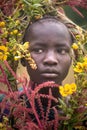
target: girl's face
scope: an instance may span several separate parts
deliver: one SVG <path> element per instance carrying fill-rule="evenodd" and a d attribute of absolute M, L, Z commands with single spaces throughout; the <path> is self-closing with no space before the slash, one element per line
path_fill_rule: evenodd
<path fill-rule="evenodd" d="M 31 54 L 31 56 L 34 60 L 37 66 L 37 69 L 35 70 L 32 69 L 26 61 L 27 69 L 28 72 L 30 76 L 31 80 L 37 83 L 41 83 L 47 81 L 53 81 L 56 83 L 61 84 L 61 83 L 66 76 L 68 72 L 71 62 L 70 52 L 71 46 L 71 38 L 66 26 L 63 24 L 59 22 L 55 22 L 49 21 L 51 22 L 44 21 L 46 22 L 39 23 L 35 23 L 32 25 L 31 25 L 29 34 L 26 34 L 26 41 L 29 41 L 30 43 L 30 48 L 29 50 Z"/>

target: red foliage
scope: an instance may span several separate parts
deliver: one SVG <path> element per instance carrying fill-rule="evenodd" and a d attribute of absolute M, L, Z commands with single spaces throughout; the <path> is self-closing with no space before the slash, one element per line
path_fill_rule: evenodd
<path fill-rule="evenodd" d="M 0 0 L 0 8 L 4 14 L 8 16 L 12 14 L 13 11 L 16 4 L 17 4 L 18 0 Z"/>
<path fill-rule="evenodd" d="M 82 8 L 87 9 L 87 0 L 52 0 L 57 6 L 58 4 L 58 7 L 62 5 L 65 5 L 63 6 L 68 5 L 69 6 L 77 13 L 82 17 L 84 17 L 81 12 L 77 9 L 77 7 L 81 7 Z"/>
<path fill-rule="evenodd" d="M 71 5 L 69 6 L 77 7 L 75 6 L 85 8 L 87 9 L 87 0 L 69 0 L 66 4 Z"/>
<path fill-rule="evenodd" d="M 4 114 L 4 110 L 7 109 L 9 110 L 9 115 L 7 115 L 10 119 L 10 117 L 14 117 L 15 124 L 14 125 L 15 127 L 19 129 L 24 130 L 27 128 L 27 130 L 43 130 L 47 130 L 50 126 L 50 128 L 54 127 L 54 130 L 57 130 L 58 126 L 58 121 L 61 119 L 58 116 L 58 110 L 54 107 L 51 108 L 52 99 L 54 102 L 58 102 L 58 100 L 52 96 L 51 88 L 57 87 L 58 89 L 58 85 L 52 82 L 47 82 L 42 84 L 41 84 L 38 86 L 33 90 L 29 89 L 30 87 L 26 89 L 25 85 L 24 87 L 23 85 L 23 91 L 21 92 L 8 92 L 5 96 L 3 100 L 0 104 L 0 108 L 2 113 L 0 114 Z M 48 99 L 48 104 L 46 112 L 44 108 L 44 107 L 41 101 L 41 97 L 42 98 Z M 48 95 L 44 94 L 39 94 L 39 91 L 45 87 L 49 88 L 49 93 Z M 49 115 L 52 110 L 54 114 L 53 120 L 52 118 L 50 121 L 49 116 Z"/>
<path fill-rule="evenodd" d="M 70 1 L 66 2 L 66 6 L 67 5 L 71 6 L 72 9 L 81 16 L 84 17 L 81 12 L 77 9 L 77 7 L 81 7 L 82 8 L 87 9 L 87 0 L 68 0 Z"/>
<path fill-rule="evenodd" d="M 7 77 L 2 67 L 0 65 L 0 69 L 2 74 L 0 80 L 1 80 L 0 82 L 4 83 L 8 88 L 8 92 L 5 92 L 0 90 L 0 94 L 4 94 L 5 95 L 1 103 L 0 104 L 0 115 L 4 115 L 8 117 L 12 126 L 13 127 L 17 128 L 20 130 L 49 130 L 47 129 L 52 130 L 52 127 L 54 127 L 54 130 L 57 130 L 59 125 L 58 123 L 60 119 L 64 120 L 66 118 L 61 118 L 59 115 L 57 108 L 54 106 L 52 106 L 52 102 L 58 103 L 58 99 L 53 96 L 52 89 L 56 88 L 57 89 L 58 89 L 58 85 L 53 82 L 46 82 L 37 86 L 36 85 L 33 91 L 30 83 L 27 88 L 26 83 L 23 83 L 23 91 L 12 91 L 11 87 L 8 82 Z M 43 88 L 48 88 L 48 94 L 44 93 L 41 93 L 41 89 L 45 89 Z M 45 107 L 42 100 L 43 99 L 44 99 L 48 101 L 47 105 Z M 8 69 L 10 68 L 7 65 Z M 53 115 L 53 117 L 49 117 Z M 8 111 L 9 113 L 5 112 Z M 13 71 L 11 70 L 10 70 L 11 72 Z M 13 74 L 14 76 L 14 73 Z M 13 122 L 15 123 L 12 123 Z"/>

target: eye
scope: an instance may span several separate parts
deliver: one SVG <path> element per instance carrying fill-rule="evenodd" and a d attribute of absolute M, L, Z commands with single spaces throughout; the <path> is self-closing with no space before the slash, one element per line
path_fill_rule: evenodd
<path fill-rule="evenodd" d="M 39 54 L 43 52 L 44 50 L 41 48 L 34 48 L 32 51 Z"/>
<path fill-rule="evenodd" d="M 64 55 L 70 51 L 68 49 L 60 48 L 56 50 L 58 51 L 57 52 L 62 55 Z"/>

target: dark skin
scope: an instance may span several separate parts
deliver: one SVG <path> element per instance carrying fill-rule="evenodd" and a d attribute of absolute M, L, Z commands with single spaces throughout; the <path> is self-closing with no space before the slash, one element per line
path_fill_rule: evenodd
<path fill-rule="evenodd" d="M 24 38 L 24 42 L 29 41 L 30 43 L 30 47 L 29 49 L 31 56 L 34 60 L 37 66 L 37 69 L 35 70 L 32 69 L 26 60 L 25 59 L 25 64 L 31 80 L 32 81 L 35 83 L 39 84 L 48 81 L 54 81 L 55 83 L 60 85 L 64 79 L 67 75 L 71 64 L 71 59 L 70 52 L 72 43 L 71 36 L 66 26 L 62 23 L 56 20 L 45 20 L 38 22 L 34 23 L 30 26 L 28 31 L 27 31 L 25 36 Z M 60 95 L 57 88 L 53 88 L 52 91 L 52 95 L 57 98 L 60 96 Z M 42 93 L 48 94 L 48 90 L 49 89 L 45 88 L 40 91 Z M 47 102 L 46 98 L 45 101 L 43 98 L 43 105 L 46 106 Z M 56 105 L 53 101 L 52 103 L 52 106 Z"/>
<path fill-rule="evenodd" d="M 31 54 L 31 56 L 34 60 L 37 66 L 37 69 L 35 70 L 32 69 L 29 65 L 27 61 L 25 61 L 26 67 L 27 65 L 27 70 L 30 76 L 30 79 L 34 82 L 38 84 L 48 81 L 53 81 L 58 84 L 61 84 L 64 79 L 66 76 L 68 72 L 69 68 L 71 64 L 71 60 L 70 53 L 71 45 L 72 43 L 70 34 L 67 28 L 63 23 L 59 22 L 55 22 L 51 21 L 49 22 L 45 20 L 43 21 L 45 22 L 37 22 L 31 25 L 28 32 L 27 33 L 25 37 L 26 40 L 24 41 L 29 41 L 30 43 L 30 48 L 29 50 Z"/>

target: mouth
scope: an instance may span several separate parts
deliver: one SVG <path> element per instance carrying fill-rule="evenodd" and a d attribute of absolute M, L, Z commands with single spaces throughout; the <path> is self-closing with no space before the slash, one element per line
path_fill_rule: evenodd
<path fill-rule="evenodd" d="M 42 77 L 50 79 L 53 79 L 58 77 L 58 74 L 54 72 L 45 72 L 41 74 Z"/>

